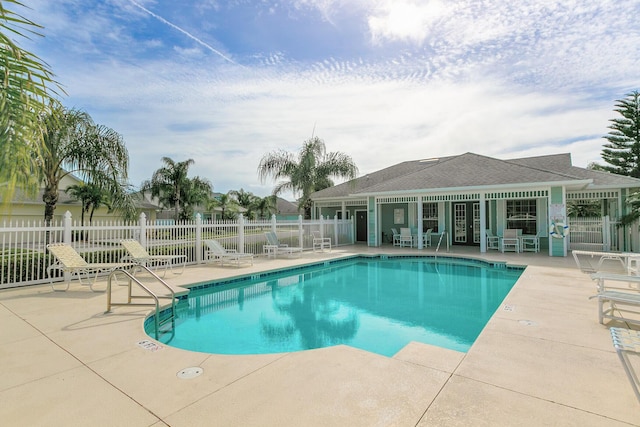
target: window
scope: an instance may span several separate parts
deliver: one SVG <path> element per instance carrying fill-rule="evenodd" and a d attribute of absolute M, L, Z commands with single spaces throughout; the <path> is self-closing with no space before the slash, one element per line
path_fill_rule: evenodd
<path fill-rule="evenodd" d="M 425 232 L 429 229 L 432 229 L 433 234 L 438 232 L 438 207 L 437 203 L 423 203 L 423 232 Z"/>
<path fill-rule="evenodd" d="M 528 200 L 507 200 L 506 205 L 507 213 L 507 228 L 512 229 L 522 229 L 522 234 L 529 235 L 533 235 L 537 234 L 537 204 L 535 199 L 530 199 Z"/>

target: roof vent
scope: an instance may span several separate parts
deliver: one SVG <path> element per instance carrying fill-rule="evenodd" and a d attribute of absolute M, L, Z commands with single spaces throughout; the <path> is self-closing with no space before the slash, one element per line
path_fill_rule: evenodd
<path fill-rule="evenodd" d="M 420 163 L 433 162 L 439 161 L 439 158 L 430 158 L 428 159 L 423 159 L 419 161 Z"/>

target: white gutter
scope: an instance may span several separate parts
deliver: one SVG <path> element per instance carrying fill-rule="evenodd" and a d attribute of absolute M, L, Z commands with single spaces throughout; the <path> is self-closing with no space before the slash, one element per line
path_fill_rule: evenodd
<path fill-rule="evenodd" d="M 357 193 L 357 195 L 363 197 L 389 195 L 405 195 L 414 194 L 437 193 L 468 192 L 485 191 L 501 191 L 515 189 L 538 188 L 558 186 L 569 186 L 574 187 L 577 185 L 581 185 L 585 187 L 593 183 L 592 179 L 584 180 L 560 181 L 528 183 L 512 184 L 507 184 L 496 186 L 477 186 L 455 187 L 435 188 L 411 190 L 402 190 L 396 191 Z M 351 194 L 349 197 L 355 196 Z"/>

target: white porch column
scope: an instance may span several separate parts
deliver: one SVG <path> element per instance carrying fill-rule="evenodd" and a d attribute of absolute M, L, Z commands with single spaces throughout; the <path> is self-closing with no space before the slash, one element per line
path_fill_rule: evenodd
<path fill-rule="evenodd" d="M 417 219 L 418 223 L 417 232 L 417 249 L 423 249 L 423 207 L 422 196 L 418 196 L 417 209 Z"/>
<path fill-rule="evenodd" d="M 481 192 L 480 195 L 480 252 L 484 254 L 487 250 L 486 245 L 486 218 L 487 214 L 486 211 L 486 207 L 485 194 Z"/>

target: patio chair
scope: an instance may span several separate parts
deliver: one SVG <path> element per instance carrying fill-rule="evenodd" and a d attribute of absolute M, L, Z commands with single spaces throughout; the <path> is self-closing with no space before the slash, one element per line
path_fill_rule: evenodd
<path fill-rule="evenodd" d="M 407 244 L 411 247 L 413 247 L 413 236 L 410 228 L 400 228 L 399 246 L 403 247 L 407 245 Z"/>
<path fill-rule="evenodd" d="M 207 250 L 205 252 L 205 258 L 210 261 L 219 261 L 221 266 L 223 266 L 225 261 L 229 261 L 231 263 L 235 262 L 238 267 L 242 261 L 253 265 L 253 254 L 238 252 L 233 249 L 226 249 L 216 240 L 204 240 L 205 245 L 207 246 Z"/>
<path fill-rule="evenodd" d="M 393 236 L 393 245 L 395 246 L 399 246 L 400 244 L 400 234 L 395 227 L 391 229 Z"/>
<path fill-rule="evenodd" d="M 516 252 L 520 252 L 521 246 L 520 237 L 521 229 L 505 229 L 502 237 L 500 241 L 500 249 L 503 253 L 507 250 L 511 249 Z"/>
<path fill-rule="evenodd" d="M 163 278 L 165 277 L 167 269 L 173 268 L 173 262 L 182 260 L 182 269 L 179 274 L 183 272 L 186 265 L 187 258 L 186 255 L 150 255 L 144 247 L 135 239 L 124 239 L 119 241 L 128 253 L 123 259 L 150 268 L 154 266 L 164 266 Z"/>
<path fill-rule="evenodd" d="M 317 248 L 323 251 L 326 247 L 327 248 L 331 251 L 332 239 L 329 237 L 321 237 L 321 235 L 319 231 L 312 231 L 313 241 L 312 243 L 313 247 L 313 251 L 315 252 Z"/>
<path fill-rule="evenodd" d="M 432 235 L 432 228 L 428 228 L 423 234 L 423 247 L 431 247 L 432 243 L 431 239 Z"/>
<path fill-rule="evenodd" d="M 631 275 L 638 275 L 640 270 L 638 269 L 640 254 L 636 253 L 604 252 L 600 251 L 571 250 L 572 255 L 577 265 L 583 273 L 590 274 L 600 272 L 625 273 Z"/>
<path fill-rule="evenodd" d="M 500 240 L 499 236 L 493 234 L 493 233 L 490 229 L 486 229 L 487 249 L 488 250 L 492 249 L 499 250 L 500 250 L 500 246 L 499 244 Z"/>
<path fill-rule="evenodd" d="M 614 347 L 623 366 L 625 372 L 631 384 L 637 399 L 640 401 L 640 381 L 629 359 L 630 353 L 640 358 L 640 331 L 620 328 L 612 327 L 610 331 Z"/>
<path fill-rule="evenodd" d="M 53 243 L 47 245 L 47 250 L 56 258 L 56 262 L 47 267 L 47 274 L 50 279 L 50 285 L 54 291 L 68 291 L 71 279 L 73 275 L 77 275 L 80 284 L 85 285 L 82 281 L 82 275 L 90 276 L 88 275 L 95 273 L 94 279 L 89 281 L 88 285 L 93 292 L 98 292 L 93 287 L 99 273 L 104 272 L 110 272 L 119 269 L 124 269 L 135 265 L 131 263 L 88 263 L 74 248 L 67 244 L 63 243 Z M 56 289 L 53 283 L 52 270 L 56 270 L 70 274 L 65 277 L 66 289 Z"/>
<path fill-rule="evenodd" d="M 276 233 L 271 231 L 265 233 L 267 240 L 267 244 L 263 245 L 263 251 L 269 257 L 273 254 L 274 258 L 279 254 L 287 254 L 291 257 L 295 253 L 301 254 L 303 247 L 292 247 L 287 244 L 280 243 Z"/>
<path fill-rule="evenodd" d="M 521 248 L 522 252 L 535 252 L 535 253 L 539 252 L 539 238 L 541 237 L 541 233 L 537 233 L 536 235 L 524 235 L 520 236 L 521 242 Z"/>

